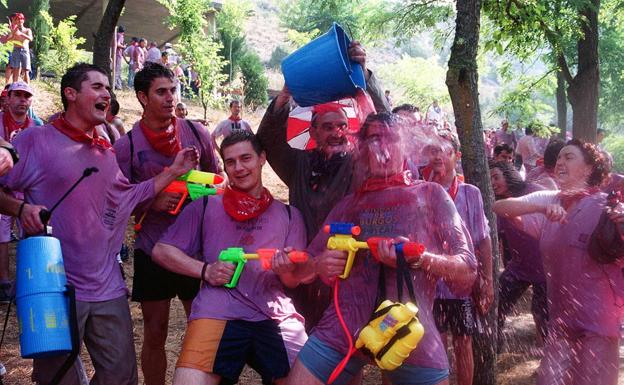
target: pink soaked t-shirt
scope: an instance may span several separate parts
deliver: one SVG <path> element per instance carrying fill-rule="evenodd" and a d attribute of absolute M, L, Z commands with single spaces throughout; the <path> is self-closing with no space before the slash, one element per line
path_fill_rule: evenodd
<path fill-rule="evenodd" d="M 119 166 L 125 176 L 133 183 L 138 183 L 149 179 L 162 172 L 164 168 L 170 166 L 173 162 L 175 157 L 168 157 L 155 151 L 147 140 L 137 122 L 129 133 L 115 142 L 114 148 Z M 176 123 L 182 148 L 194 146 L 200 151 L 200 156 L 198 169 L 214 173 L 219 172 L 219 165 L 210 136 L 206 128 L 200 124 L 176 118 Z M 157 212 L 149 209 L 144 205 L 140 205 L 135 212 L 135 216 L 137 223 L 146 211 L 149 210 L 143 219 L 142 225 L 135 242 L 135 248 L 140 249 L 149 254 L 156 243 L 161 237 L 169 226 L 175 222 L 175 216 L 166 212 Z M 134 151 L 131 158 L 130 136 L 131 137 Z M 194 124 L 196 137 L 188 123 Z"/>
<path fill-rule="evenodd" d="M 362 233 L 356 238 L 361 241 L 374 236 L 389 237 L 403 236 L 422 243 L 431 253 L 448 255 L 466 262 L 476 271 L 476 265 L 465 228 L 452 200 L 439 184 L 427 182 L 421 182 L 411 187 L 394 187 L 379 191 L 351 194 L 342 199 L 329 214 L 325 223 L 340 222 L 350 222 L 361 227 Z M 348 329 L 354 338 L 368 323 L 375 308 L 381 267 L 367 251 L 358 251 L 349 277 L 339 282 L 339 305 Z M 442 369 L 448 368 L 447 356 L 439 334 L 436 328 L 432 313 L 437 277 L 428 274 L 422 269 L 410 270 L 418 309 L 418 318 L 424 327 L 425 333 L 417 348 L 411 353 L 406 362 L 412 365 Z M 332 301 L 318 325 L 313 329 L 312 334 L 337 351 L 346 354 L 348 347 Z M 384 265 L 386 298 L 394 301 L 398 301 L 396 270 Z M 320 230 L 307 250 L 316 257 L 325 250 L 329 235 Z M 410 301 L 405 287 L 401 302 Z"/>
<path fill-rule="evenodd" d="M 46 125 L 35 129 L 25 130 L 16 137 L 13 143 L 20 155 L 20 160 L 10 172 L 0 179 L 0 183 L 11 189 L 24 192 L 26 202 L 51 208 L 82 175 L 85 168 L 97 167 L 98 171 L 82 181 L 54 211 L 50 221 L 54 236 L 60 240 L 68 282 L 76 287 L 76 296 L 79 301 L 97 302 L 117 298 L 127 293 L 116 256 L 121 247 L 129 217 L 136 205 L 155 196 L 153 180 L 136 185 L 131 185 L 119 170 L 113 149 L 106 150 L 75 141 L 60 132 L 53 125 Z"/>
<path fill-rule="evenodd" d="M 588 332 L 607 337 L 619 337 L 619 323 L 624 312 L 624 278 L 621 265 L 617 263 L 600 264 L 593 260 L 588 252 L 589 241 L 605 206 L 606 194 L 597 193 L 582 199 L 568 211 L 565 224 L 547 220 L 543 214 L 526 215 L 522 217 L 523 230 L 540 241 L 546 278 L 549 309 L 549 327 L 552 332 L 572 337 L 578 337 Z M 559 203 L 558 191 L 540 191 L 518 198 L 525 202 L 542 205 Z"/>
<path fill-rule="evenodd" d="M 287 206 L 275 199 L 264 213 L 253 219 L 242 222 L 234 220 L 224 210 L 221 196 L 207 198 L 207 202 L 200 198 L 188 205 L 159 242 L 176 247 L 188 255 L 209 263 L 216 262 L 221 251 L 231 247 L 239 247 L 244 249 L 245 253 L 254 253 L 261 248 L 283 248 L 289 246 L 301 251 L 305 246 L 306 236 L 305 229 L 300 212 L 295 207 L 290 207 L 290 214 Z M 291 300 L 284 292 L 284 288 L 278 276 L 272 270 L 264 271 L 258 260 L 251 260 L 246 263 L 237 286 L 233 288 L 217 287 L 203 283 L 197 296 L 193 301 L 189 320 L 210 318 L 211 319 L 257 321 L 272 319 L 281 321 L 293 316 L 303 320 L 296 312 Z"/>

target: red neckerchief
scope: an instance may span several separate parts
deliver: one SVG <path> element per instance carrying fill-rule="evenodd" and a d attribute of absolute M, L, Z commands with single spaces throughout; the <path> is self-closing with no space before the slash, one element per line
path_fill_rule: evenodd
<path fill-rule="evenodd" d="M 391 176 L 380 178 L 370 178 L 365 181 L 362 185 L 359 190 L 360 193 L 367 192 L 378 191 L 383 190 L 390 187 L 403 186 L 411 186 L 413 183 L 410 172 L 406 170 L 400 173 Z"/>
<path fill-rule="evenodd" d="M 240 222 L 255 218 L 264 212 L 269 207 L 273 200 L 273 198 L 269 191 L 264 187 L 260 197 L 261 198 L 255 198 L 243 192 L 234 189 L 228 186 L 225 189 L 222 200 L 224 208 L 227 214 L 235 220 Z"/>
<path fill-rule="evenodd" d="M 18 133 L 22 130 L 29 127 L 31 123 L 31 119 L 27 116 L 23 123 L 19 123 L 14 119 L 9 111 L 5 111 L 3 115 L 3 124 L 4 128 L 5 140 L 10 141 L 12 133 Z"/>
<path fill-rule="evenodd" d="M 464 180 L 463 176 L 456 174 L 451 183 L 447 192 L 454 202 L 457 195 L 459 187 L 459 184 L 463 182 Z M 427 166 L 422 169 L 423 180 L 435 182 L 434 177 L 435 174 L 430 166 Z"/>
<path fill-rule="evenodd" d="M 586 189 L 569 192 L 562 192 L 564 191 L 559 192 L 557 196 L 559 199 L 562 207 L 567 210 L 574 204 L 582 199 L 586 197 L 594 194 L 601 191 L 598 187 L 591 187 Z"/>
<path fill-rule="evenodd" d="M 156 151 L 164 156 L 171 157 L 175 156 L 181 149 L 181 145 L 176 124 L 176 119 L 174 116 L 171 120 L 171 125 L 165 130 L 160 132 L 156 132 L 147 127 L 142 118 L 139 123 L 141 130 L 151 147 Z"/>
<path fill-rule="evenodd" d="M 93 136 L 89 136 L 86 132 L 72 126 L 65 118 L 63 113 L 59 117 L 52 121 L 53 126 L 62 133 L 74 141 L 87 144 L 91 146 L 95 146 L 103 150 L 106 150 L 112 147 L 110 143 L 104 138 L 99 136 L 95 127 L 92 128 Z"/>
<path fill-rule="evenodd" d="M 242 120 L 240 116 L 236 116 L 236 117 L 232 115 L 228 118 L 228 119 L 234 122 L 237 122 Z"/>

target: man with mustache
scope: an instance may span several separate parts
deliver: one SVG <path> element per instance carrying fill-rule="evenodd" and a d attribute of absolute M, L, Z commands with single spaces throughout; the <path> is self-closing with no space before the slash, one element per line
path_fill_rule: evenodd
<path fill-rule="evenodd" d="M 199 170 L 219 173 L 219 165 L 208 130 L 199 123 L 175 117 L 175 93 L 177 80 L 171 70 L 161 64 L 148 62 L 141 71 L 137 72 L 134 81 L 136 95 L 144 110 L 142 119 L 137 122 L 129 133 L 117 141 L 114 146 L 119 166 L 126 177 L 133 183 L 138 183 L 149 179 L 171 165 L 177 152 L 182 148 L 193 146 L 199 150 L 200 155 Z M 175 208 L 181 198 L 180 194 L 161 192 L 151 205 L 139 206 L 136 213 L 136 221 L 142 223 L 135 242 L 133 288 L 132 299 L 141 303 L 144 324 L 143 347 L 141 354 L 141 364 L 146 385 L 164 385 L 167 365 L 165 346 L 168 330 L 169 312 L 171 299 L 177 296 L 182 301 L 187 317 L 190 313 L 191 303 L 199 289 L 199 280 L 167 271 L 152 261 L 151 251 L 157 241 L 175 221 L 176 216 L 168 213 Z"/>
<path fill-rule="evenodd" d="M 53 207 L 83 173 L 86 168 L 96 167 L 98 171 L 78 185 L 54 211 L 50 220 L 54 236 L 60 240 L 67 280 L 76 290 L 78 328 L 96 370 L 90 385 L 114 384 L 134 385 L 138 383 L 132 323 L 127 297 L 127 289 L 116 256 L 121 246 L 129 218 L 137 205 L 153 199 L 157 193 L 197 164 L 197 155 L 195 149 L 182 149 L 169 168 L 147 181 L 132 186 L 120 170 L 110 143 L 98 135 L 95 127 L 104 122 L 111 97 L 107 71 L 95 66 L 81 62 L 70 69 L 61 79 L 61 96 L 65 112 L 50 124 L 23 132 L 14 139 L 15 148 L 22 154 L 22 160 L 6 175 L 0 179 L 0 184 L 13 191 L 22 191 L 26 199 L 20 200 L 0 192 L 0 213 L 18 217 L 27 234 L 40 234 L 45 227 L 40 218 L 40 210 Z M 64 356 L 34 359 L 32 379 L 39 384 L 48 384 L 65 360 Z M 62 380 L 62 385 L 74 385 L 87 383 L 81 362 L 77 361 Z"/>
<path fill-rule="evenodd" d="M 289 203 L 301 211 L 306 227 L 308 242 L 315 236 L 327 215 L 337 202 L 350 192 L 353 169 L 352 149 L 348 145 L 348 120 L 344 111 L 329 104 L 318 106 L 314 109 L 310 129 L 310 137 L 315 140 L 317 147 L 312 151 L 305 151 L 291 148 L 286 139 L 287 121 L 290 110 L 290 94 L 285 86 L 281 93 L 268 108 L 258 130 L 258 137 L 266 151 L 269 164 L 280 178 L 289 188 Z M 301 287 L 293 298 L 298 309 L 305 317 L 308 332 L 318 321 L 329 300 L 329 288 L 317 280 L 313 284 Z M 366 52 L 358 42 L 352 42 L 349 48 L 350 59 L 362 65 L 367 83 L 367 90 L 373 101 L 378 112 L 389 112 L 390 108 L 383 91 L 379 86 L 374 75 L 366 68 Z M 319 307 L 313 305 L 320 301 Z"/>

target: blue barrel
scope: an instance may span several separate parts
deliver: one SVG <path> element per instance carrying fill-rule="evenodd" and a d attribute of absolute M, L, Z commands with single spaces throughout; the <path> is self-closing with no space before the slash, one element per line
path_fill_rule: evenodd
<path fill-rule="evenodd" d="M 19 242 L 17 247 L 16 268 L 16 298 L 21 354 L 25 358 L 38 358 L 61 354 L 70 353 L 72 349 L 69 316 L 68 299 L 65 294 L 67 282 L 64 267 L 60 243 L 58 239 L 47 236 L 39 236 L 27 238 Z"/>
<path fill-rule="evenodd" d="M 327 33 L 315 39 L 291 54 L 282 61 L 281 66 L 285 81 L 291 94 L 298 105 L 305 107 L 337 100 L 355 95 L 358 87 L 366 90 L 366 84 L 362 67 L 357 63 L 350 60 L 348 56 L 349 39 L 342 28 L 335 22 Z"/>

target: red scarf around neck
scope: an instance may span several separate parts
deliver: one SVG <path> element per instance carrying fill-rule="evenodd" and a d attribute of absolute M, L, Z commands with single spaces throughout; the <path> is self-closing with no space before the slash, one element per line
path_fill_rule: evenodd
<path fill-rule="evenodd" d="M 362 185 L 359 190 L 360 193 L 378 191 L 386 189 L 390 187 L 403 186 L 411 186 L 413 182 L 410 171 L 407 170 L 400 173 L 395 174 L 391 176 L 379 178 L 370 178 L 365 181 Z"/>
<path fill-rule="evenodd" d="M 52 121 L 53 126 L 62 133 L 74 141 L 87 144 L 91 146 L 95 146 L 102 150 L 108 149 L 112 147 L 110 143 L 104 138 L 99 136 L 95 127 L 92 128 L 93 135 L 90 136 L 84 131 L 73 126 L 65 119 L 65 115 L 61 114 L 58 118 Z"/>
<path fill-rule="evenodd" d="M 238 122 L 242 120 L 240 116 L 236 116 L 236 117 L 232 115 L 228 118 L 228 119 L 234 122 Z"/>
<path fill-rule="evenodd" d="M 14 119 L 9 111 L 5 111 L 3 114 L 3 124 L 4 130 L 5 140 L 10 141 L 12 138 L 13 133 L 17 134 L 22 130 L 29 127 L 31 123 L 30 117 L 26 116 L 25 120 L 21 123 L 19 123 Z"/>
<path fill-rule="evenodd" d="M 248 194 L 238 190 L 236 190 L 228 186 L 225 189 L 223 196 L 223 205 L 227 214 L 235 220 L 240 222 L 255 218 L 264 212 L 269 207 L 273 200 L 273 198 L 269 191 L 264 187 L 260 197 L 260 198 L 253 197 Z"/>
<path fill-rule="evenodd" d="M 595 187 L 590 187 L 582 190 L 578 190 L 567 192 L 562 191 L 558 193 L 558 197 L 560 200 L 561 206 L 567 211 L 571 206 L 579 201 L 584 198 L 594 194 L 601 191 L 599 188 L 594 186 Z"/>
<path fill-rule="evenodd" d="M 169 157 L 175 156 L 181 149 L 181 144 L 179 138 L 175 116 L 171 120 L 171 125 L 165 130 L 158 132 L 152 130 L 144 123 L 144 119 L 141 119 L 139 123 L 141 130 L 150 145 L 154 150 L 163 155 Z"/>

